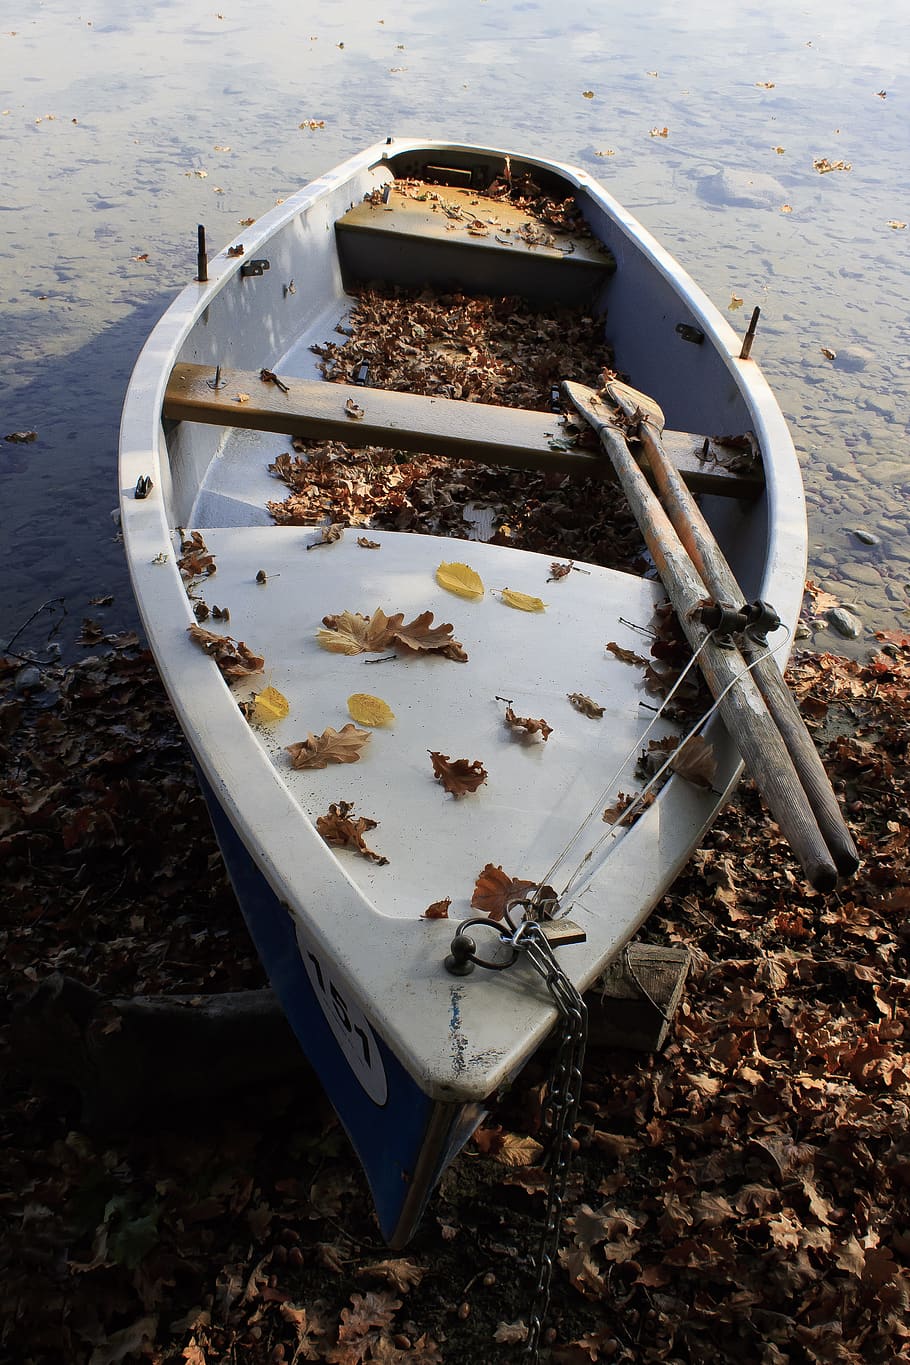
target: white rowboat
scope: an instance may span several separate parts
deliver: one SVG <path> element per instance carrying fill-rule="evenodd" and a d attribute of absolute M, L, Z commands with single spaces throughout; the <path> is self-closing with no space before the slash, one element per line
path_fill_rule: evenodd
<path fill-rule="evenodd" d="M 781 669 L 804 592 L 806 523 L 799 469 L 787 427 L 767 383 L 721 315 L 668 254 L 586 172 L 532 158 L 459 145 L 393 140 L 357 155 L 274 209 L 203 267 L 156 325 L 135 367 L 123 411 L 120 451 L 122 523 L 134 591 L 157 666 L 194 755 L 235 891 L 275 990 L 364 1165 L 387 1242 L 406 1243 L 439 1176 L 482 1117 L 485 1101 L 517 1071 L 554 1026 L 555 1008 L 538 975 L 521 959 L 508 970 L 452 975 L 445 964 L 457 923 L 478 916 L 471 895 L 484 866 L 557 889 L 561 908 L 586 936 L 556 949 L 562 970 L 582 990 L 605 971 L 685 864 L 737 781 L 741 759 L 718 718 L 707 727 L 718 769 L 707 789 L 673 773 L 634 824 L 609 826 L 601 817 L 618 795 L 642 788 L 634 760 L 655 715 L 642 670 L 604 649 L 607 642 L 637 655 L 665 590 L 657 580 L 592 564 L 550 582 L 552 556 L 485 541 L 362 526 L 321 544 L 319 528 L 274 524 L 266 505 L 281 495 L 269 466 L 289 450 L 289 437 L 340 441 L 596 477 L 592 493 L 607 520 L 619 494 L 602 453 L 570 446 L 545 384 L 532 411 L 325 382 L 313 350 L 350 329 L 358 281 L 523 297 L 540 309 L 573 304 L 597 319 L 623 376 L 663 407 L 666 447 L 692 488 L 748 599 L 771 601 L 784 626 L 769 637 Z M 451 625 L 468 661 L 393 644 L 396 660 L 368 667 L 378 655 L 328 652 L 317 641 L 324 617 L 377 610 Z M 396 720 L 373 731 L 357 762 L 294 769 L 286 746 L 351 722 L 346 699 L 355 692 L 382 696 Z M 557 198 L 573 195 L 590 233 L 550 236 L 505 198 L 484 199 L 489 184 L 527 175 Z M 263 669 L 232 683 L 190 636 L 198 601 L 229 607 L 230 620 L 205 620 L 205 629 L 244 642 Z M 378 824 L 365 837 L 386 863 L 326 843 L 315 824 L 338 804 Z M 437 780 L 427 751 L 482 764 L 487 778 L 475 791 L 453 797 Z M 703 458 L 713 436 L 754 436 L 760 466 L 745 474 Z M 475 600 L 455 596 L 436 580 L 440 563 L 467 562 L 486 588 Z M 237 704 L 270 685 L 290 704 L 286 719 L 247 718 Z M 186 582 L 177 560 L 196 531 L 218 573 Z M 504 724 L 504 696 L 519 717 L 544 718 L 553 729 L 547 741 Z M 502 589 L 545 601 L 544 611 L 514 610 Z M 587 695 L 605 709 L 598 720 L 574 708 L 567 694 Z M 500 931 L 479 928 L 478 953 L 501 952 Z M 649 737 L 678 735 L 681 727 L 662 715 Z M 423 918 L 429 905 L 449 899 L 448 919 Z"/>

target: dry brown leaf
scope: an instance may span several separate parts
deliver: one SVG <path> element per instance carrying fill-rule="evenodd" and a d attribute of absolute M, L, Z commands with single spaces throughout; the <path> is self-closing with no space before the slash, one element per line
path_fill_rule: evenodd
<path fill-rule="evenodd" d="M 550 575 L 546 582 L 557 581 L 569 575 L 574 567 L 572 563 L 567 563 L 553 562 L 550 566 Z"/>
<path fill-rule="evenodd" d="M 501 867 L 488 863 L 482 870 L 477 879 L 471 901 L 471 907 L 479 910 L 493 920 L 498 921 L 502 920 L 506 912 L 514 903 L 527 897 L 527 894 L 535 889 L 536 885 L 533 881 L 509 877 Z"/>
<path fill-rule="evenodd" d="M 456 797 L 475 792 L 487 779 L 488 774 L 479 760 L 470 761 L 466 759 L 450 760 L 447 755 L 434 751 L 429 751 L 435 776 L 442 784 L 446 792 Z"/>
<path fill-rule="evenodd" d="M 690 736 L 682 746 L 674 752 L 670 766 L 678 774 L 695 785 L 708 789 L 713 787 L 717 771 L 717 762 L 713 746 L 698 734 Z"/>
<path fill-rule="evenodd" d="M 330 805 L 328 813 L 316 819 L 316 830 L 328 844 L 357 852 L 380 866 L 387 865 L 388 859 L 367 847 L 363 837 L 366 832 L 377 827 L 378 822 L 367 817 L 353 815 L 353 803 L 342 801 Z"/>
<path fill-rule="evenodd" d="M 434 652 L 457 661 L 467 661 L 467 656 L 460 643 L 451 636 L 453 625 L 449 623 L 432 626 L 433 612 L 425 611 L 406 624 L 396 624 L 392 632 L 394 644 L 412 652 Z M 398 621 L 402 619 L 400 615 L 392 620 Z"/>
<path fill-rule="evenodd" d="M 604 647 L 619 660 L 626 663 L 647 667 L 650 661 L 630 650 L 620 646 L 615 642 L 608 642 Z"/>
<path fill-rule="evenodd" d="M 37 431 L 25 430 L 8 433 L 4 438 L 9 443 L 21 444 L 34 442 L 37 438 Z"/>
<path fill-rule="evenodd" d="M 285 746 L 294 769 L 324 769 L 331 763 L 351 763 L 359 761 L 362 750 L 372 737 L 369 731 L 358 730 L 353 723 L 347 723 L 340 732 L 328 726 L 321 735 L 308 734 L 306 740 Z"/>
<path fill-rule="evenodd" d="M 190 638 L 206 652 L 214 660 L 225 679 L 229 681 L 263 670 L 264 658 L 254 655 L 242 641 L 236 643 L 232 637 L 219 635 L 208 631 L 197 625 L 191 625 L 187 629 Z"/>
<path fill-rule="evenodd" d="M 496 1149 L 490 1153 L 493 1160 L 501 1165 L 509 1167 L 526 1167 L 535 1165 L 545 1150 L 541 1144 L 531 1137 L 510 1133 L 503 1133 Z"/>
<path fill-rule="evenodd" d="M 493 1339 L 499 1344 L 516 1344 L 527 1339 L 528 1331 L 526 1323 L 521 1319 L 513 1323 L 508 1323 L 504 1321 L 499 1322 L 495 1330 Z"/>
<path fill-rule="evenodd" d="M 181 540 L 181 557 L 176 561 L 181 574 L 185 579 L 206 575 L 210 576 L 216 572 L 216 566 L 213 555 L 208 552 L 202 534 L 197 530 L 188 535 L 184 534 Z"/>
<path fill-rule="evenodd" d="M 605 707 L 598 704 L 585 694 L 577 693 L 566 694 L 574 708 L 590 718 L 601 718 L 605 712 Z"/>
<path fill-rule="evenodd" d="M 511 703 L 506 706 L 504 717 L 505 724 L 512 730 L 521 730 L 525 732 L 523 737 L 527 738 L 539 732 L 543 741 L 547 740 L 552 731 L 552 727 L 543 719 L 534 719 L 516 716 Z"/>
<path fill-rule="evenodd" d="M 635 810 L 627 816 L 622 815 L 637 801 L 637 796 L 630 795 L 619 792 L 615 802 L 604 810 L 602 818 L 604 822 L 610 825 L 619 824 L 626 826 L 634 824 L 648 806 L 653 803 L 655 796 L 653 792 L 648 792 L 636 806 Z"/>
<path fill-rule="evenodd" d="M 358 1277 L 372 1276 L 380 1279 L 390 1285 L 400 1293 L 405 1293 L 411 1288 L 420 1284 L 426 1270 L 415 1261 L 403 1257 L 401 1258 L 390 1258 L 359 1267 L 355 1272 Z"/>
<path fill-rule="evenodd" d="M 451 904 L 451 898 L 447 897 L 429 905 L 420 918 L 433 920 L 438 919 L 448 918 L 448 911 Z"/>
<path fill-rule="evenodd" d="M 381 547 L 381 543 L 370 539 L 365 536 L 359 536 L 356 543 L 359 547 L 372 550 L 378 549 Z"/>
<path fill-rule="evenodd" d="M 357 404 L 353 399 L 348 398 L 345 403 L 344 408 L 346 416 L 354 420 L 361 420 L 364 416 L 364 409 Z"/>
<path fill-rule="evenodd" d="M 320 538 L 306 546 L 307 552 L 326 544 L 336 543 L 342 539 L 345 527 L 343 523 L 333 523 L 319 528 L 320 532 Z"/>

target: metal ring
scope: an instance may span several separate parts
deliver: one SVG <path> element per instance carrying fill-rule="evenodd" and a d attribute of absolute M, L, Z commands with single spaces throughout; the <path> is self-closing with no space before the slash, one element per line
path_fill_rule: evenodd
<path fill-rule="evenodd" d="M 512 955 L 507 961 L 495 962 L 479 957 L 476 953 L 469 954 L 467 959 L 476 965 L 486 969 L 497 971 L 504 970 L 512 966 L 520 955 L 519 950 L 512 944 Z M 510 936 L 504 935 L 494 922 L 484 917 L 476 917 L 460 922 L 455 934 L 456 938 L 465 933 L 471 926 L 483 925 L 496 931 L 502 942 L 509 944 L 511 940 Z"/>

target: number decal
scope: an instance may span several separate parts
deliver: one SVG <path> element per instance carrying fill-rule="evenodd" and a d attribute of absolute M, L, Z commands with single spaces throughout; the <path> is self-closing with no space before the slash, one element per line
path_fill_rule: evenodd
<path fill-rule="evenodd" d="M 317 953 L 307 947 L 298 935 L 301 954 L 314 993 L 333 1035 L 341 1048 L 356 1079 L 372 1101 L 379 1107 L 386 1102 L 388 1091 L 387 1080 L 375 1033 L 359 1007 L 348 998 L 332 978 L 330 968 Z"/>

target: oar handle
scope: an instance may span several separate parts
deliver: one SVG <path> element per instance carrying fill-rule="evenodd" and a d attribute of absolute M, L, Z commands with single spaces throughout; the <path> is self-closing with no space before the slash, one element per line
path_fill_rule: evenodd
<path fill-rule="evenodd" d="M 718 646 L 696 612 L 708 591 L 668 517 L 629 451 L 625 439 L 592 404 L 597 395 L 580 385 L 565 383 L 563 387 L 570 401 L 594 427 L 614 467 L 690 645 L 698 652 L 700 668 L 713 695 L 719 699 L 719 712 L 767 804 L 798 859 L 810 883 L 821 892 L 833 889 L 837 881 L 837 872 L 780 733 L 772 719 L 738 649 Z"/>
<path fill-rule="evenodd" d="M 773 659 L 768 656 L 758 641 L 745 644 L 742 651 L 752 667 L 753 676 L 784 741 L 828 849 L 840 874 L 849 875 L 857 870 L 860 859 L 821 760 L 794 699 Z M 718 600 L 738 607 L 745 599 L 733 573 L 697 503 L 669 460 L 653 423 L 647 417 L 640 422 L 639 432 L 651 471 L 670 520 L 710 593 Z M 627 412 L 626 402 L 617 393 L 618 405 Z"/>

